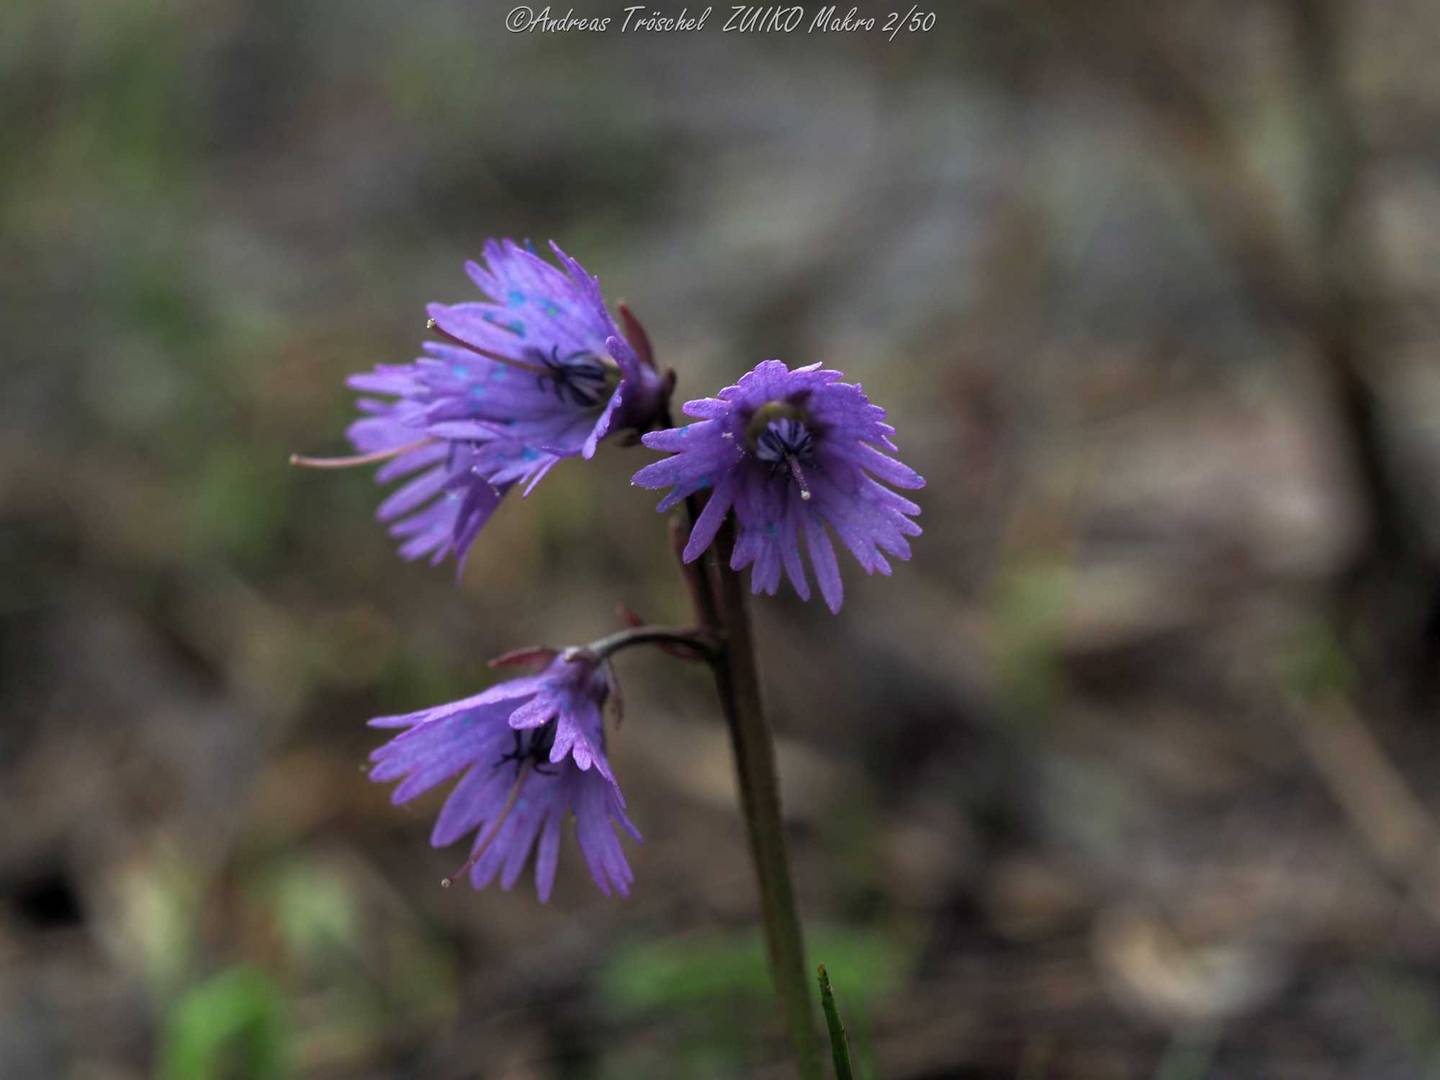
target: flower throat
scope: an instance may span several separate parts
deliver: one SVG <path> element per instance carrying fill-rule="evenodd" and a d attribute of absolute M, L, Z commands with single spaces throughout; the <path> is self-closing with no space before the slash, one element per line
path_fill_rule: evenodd
<path fill-rule="evenodd" d="M 804 468 L 813 459 L 814 437 L 805 422 L 803 412 L 792 404 L 781 402 L 770 402 L 755 413 L 747 429 L 747 436 L 754 450 L 756 457 L 770 465 L 772 475 L 785 471 L 793 478 L 799 489 L 801 500 L 810 501 L 811 495 Z"/>

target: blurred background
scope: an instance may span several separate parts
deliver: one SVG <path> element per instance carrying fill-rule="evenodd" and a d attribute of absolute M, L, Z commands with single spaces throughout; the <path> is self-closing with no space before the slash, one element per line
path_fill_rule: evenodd
<path fill-rule="evenodd" d="M 619 601 L 657 622 L 687 618 L 654 495 L 627 486 L 650 452 L 610 445 L 501 510 L 456 585 L 452 569 L 401 564 L 372 515 L 381 495 L 369 472 L 294 472 L 288 454 L 344 452 L 348 373 L 415 356 L 428 302 L 476 299 L 461 265 L 491 235 L 556 239 L 641 315 L 686 398 L 708 394 L 767 356 L 839 367 L 890 410 L 905 459 L 930 478 L 914 561 L 872 581 L 848 563 L 842 615 L 784 596 L 755 604 L 812 960 L 827 963 L 867 1077 L 1419 1077 L 1440 1075 L 1440 754 L 1435 691 L 1440 635 L 1440 384 L 1436 340 L 1440 253 L 1440 9 L 1421 0 L 943 4 L 929 33 L 722 35 L 723 5 L 702 34 L 507 34 L 498 2 L 8 0 L 0 27 L 0 1077 L 783 1077 L 724 731 L 703 669 L 633 652 L 621 658 L 628 712 L 611 754 L 647 843 L 630 849 L 638 885 L 628 902 L 600 897 L 567 846 L 555 898 L 438 888 L 461 854 L 427 847 L 436 796 L 399 811 L 362 770 L 377 737 L 363 721 L 472 693 L 493 678 L 485 658 L 521 644 L 585 641 L 615 628 Z M 623 16 L 623 5 L 576 0 L 576 14 Z"/>

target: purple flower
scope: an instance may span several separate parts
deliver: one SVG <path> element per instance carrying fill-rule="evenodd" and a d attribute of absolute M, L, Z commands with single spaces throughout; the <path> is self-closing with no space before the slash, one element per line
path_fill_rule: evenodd
<path fill-rule="evenodd" d="M 431 835 L 432 846 L 443 847 L 473 832 L 470 856 L 454 877 L 467 873 L 474 888 L 485 888 L 498 874 L 502 889 L 512 888 L 534 849 L 537 894 L 548 901 L 556 872 L 562 824 L 573 814 L 580 849 L 601 892 L 627 894 L 634 877 L 613 827 L 616 823 L 638 841 L 642 838 L 625 812 L 625 803 L 605 756 L 602 710 L 610 689 L 603 662 L 573 649 L 554 657 L 542 673 L 506 681 L 470 698 L 405 715 L 373 719 L 370 726 L 407 729 L 371 753 L 373 781 L 402 780 L 391 795 L 393 803 L 404 804 L 450 778 L 465 773 L 446 799 Z"/>
<path fill-rule="evenodd" d="M 731 509 L 739 528 L 729 565 L 736 570 L 752 564 L 752 590 L 775 594 L 783 570 L 803 600 L 810 596 L 799 547 L 804 538 L 822 595 L 833 612 L 842 606 L 843 588 L 827 524 L 868 573 L 891 573 L 886 555 L 908 560 L 911 551 L 905 536 L 921 534 L 912 518 L 921 508 L 877 481 L 908 489 L 924 487 L 922 476 L 881 450 L 896 451 L 883 409 L 870 403 L 858 384 L 841 383 L 842 374 L 815 364 L 791 370 L 778 360 L 767 360 L 713 398 L 689 401 L 683 411 L 700 422 L 644 435 L 644 445 L 674 455 L 640 469 L 631 482 L 649 488 L 672 487 L 658 506 L 662 511 L 696 492 L 711 491 L 682 554 L 692 562 L 711 544 Z"/>
<path fill-rule="evenodd" d="M 347 382 L 365 395 L 357 404 L 363 415 L 346 432 L 361 456 L 342 463 L 385 461 L 377 480 L 408 479 L 382 503 L 377 515 L 402 542 L 400 552 L 407 559 L 428 555 L 436 564 L 453 552 L 460 561 L 509 488 L 520 483 L 526 495 L 560 459 L 593 455 L 599 442 L 612 431 L 649 428 L 667 395 L 666 381 L 629 346 L 607 310 L 596 279 L 552 243 L 559 269 L 509 240 L 485 243 L 485 266 L 468 262 L 467 271 L 490 301 L 428 306 L 432 328 L 448 341 L 424 343 L 425 355 L 406 365 L 382 365 Z"/>

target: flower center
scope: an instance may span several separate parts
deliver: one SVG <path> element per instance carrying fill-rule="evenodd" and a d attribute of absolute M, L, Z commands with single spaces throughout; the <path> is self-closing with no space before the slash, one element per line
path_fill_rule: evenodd
<path fill-rule="evenodd" d="M 561 357 L 556 346 L 547 355 L 538 349 L 529 350 L 528 356 L 541 372 L 535 376 L 538 389 L 554 393 L 558 401 L 584 408 L 596 407 L 609 397 L 620 380 L 620 371 L 614 361 L 583 350 Z"/>
<path fill-rule="evenodd" d="M 496 769 L 513 760 L 518 776 L 525 763 L 531 763 L 534 772 L 543 775 L 554 775 L 554 770 L 548 771 L 543 767 L 549 763 L 549 755 L 554 743 L 558 718 L 553 718 L 536 728 L 522 730 L 512 730 L 514 744 L 511 750 L 500 757 L 495 764 Z"/>
<path fill-rule="evenodd" d="M 751 435 L 756 458 L 770 465 L 772 475 L 787 472 L 799 487 L 801 500 L 810 501 L 811 495 L 804 468 L 813 459 L 814 437 L 803 420 L 794 415 L 782 415 L 763 419 L 764 426 Z M 762 419 L 764 411 L 756 413 L 756 420 Z M 756 427 L 752 419 L 751 429 Z"/>

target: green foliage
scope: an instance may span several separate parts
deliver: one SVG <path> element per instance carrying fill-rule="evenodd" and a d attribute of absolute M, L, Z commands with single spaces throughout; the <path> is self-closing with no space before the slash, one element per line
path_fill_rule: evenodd
<path fill-rule="evenodd" d="M 1417 1075 L 1440 1076 L 1440 999 L 1434 988 L 1413 973 L 1378 966 L 1367 979 L 1372 1006 L 1397 1039 L 1411 1054 L 1417 1067 Z"/>
<path fill-rule="evenodd" d="M 837 1080 L 853 1080 L 853 1072 L 848 1041 L 845 1029 L 840 1017 L 826 966 L 822 963 L 818 968 L 818 978 L 822 1008 L 825 1017 L 835 1071 Z"/>
<path fill-rule="evenodd" d="M 1218 1042 L 1217 1035 L 1207 1028 L 1179 1035 L 1162 1055 L 1153 1075 L 1154 1080 L 1202 1080 L 1211 1074 Z"/>
<path fill-rule="evenodd" d="M 737 1071 L 756 1052 L 757 1032 L 777 1023 L 762 937 L 757 931 L 728 934 L 708 934 L 640 942 L 620 947 L 597 976 L 597 993 L 606 1006 L 626 1020 L 657 1014 L 672 1018 L 668 1027 L 681 1044 L 673 1049 L 686 1062 L 681 1075 L 714 1075 Z M 864 1057 L 863 1033 L 871 1006 L 899 988 L 909 961 L 909 947 L 881 930 L 821 926 L 806 933 L 810 950 L 827 958 L 827 967 L 846 988 L 847 1009 L 858 1052 Z M 632 1074 L 640 1063 L 625 1062 L 624 1067 Z"/>
<path fill-rule="evenodd" d="M 600 974 L 598 988 L 605 1001 L 626 1016 L 666 1008 L 707 1005 L 724 998 L 752 999 L 768 1004 L 771 997 L 762 937 L 756 932 L 720 935 L 703 935 L 647 941 L 620 948 Z M 908 951 L 881 932 L 871 929 L 819 928 L 806 935 L 811 949 L 830 958 L 829 969 L 844 973 L 858 1003 L 863 1006 L 891 991 L 899 982 Z"/>
<path fill-rule="evenodd" d="M 224 552 L 242 566 L 253 564 L 270 553 L 288 510 L 284 486 L 277 481 L 284 464 L 259 457 L 249 447 L 221 444 L 202 452 L 191 480 L 193 488 L 186 506 L 187 538 L 194 553 Z"/>
<path fill-rule="evenodd" d="M 1280 662 L 1282 683 L 1288 691 L 1304 702 L 1330 698 L 1351 696 L 1356 679 L 1354 664 L 1331 622 L 1318 617 L 1304 623 L 1282 656 Z"/>
<path fill-rule="evenodd" d="M 288 955 L 312 963 L 319 963 L 335 953 L 352 949 L 359 935 L 358 917 L 348 884 L 336 874 L 309 861 L 297 859 L 286 863 L 271 875 L 260 893 L 274 920 Z"/>
<path fill-rule="evenodd" d="M 166 1018 L 159 1074 L 167 1080 L 197 1080 L 219 1076 L 269 1078 L 289 1075 L 289 1040 L 284 997 L 279 987 L 263 973 L 247 967 L 234 967 L 222 972 L 186 993 L 177 1001 Z"/>
<path fill-rule="evenodd" d="M 995 665 L 1001 700 L 1014 720 L 1035 720 L 1049 714 L 1061 689 L 1058 656 L 1072 581 L 1070 566 L 1057 562 L 1037 561 L 1009 568 L 996 586 L 992 614 Z"/>
<path fill-rule="evenodd" d="M 250 910 L 265 918 L 279 939 L 286 1001 L 301 1000 L 307 992 L 323 992 L 324 1007 L 307 1009 L 305 1029 L 296 1033 L 297 1052 L 308 1062 L 324 1061 L 340 1066 L 367 1058 L 386 1038 L 411 1027 L 424 1028 L 447 1019 L 454 1008 L 456 991 L 453 955 L 446 947 L 407 921 L 393 919 L 380 928 L 368 924 L 353 881 L 342 870 L 306 856 L 281 857 L 261 871 L 248 897 Z"/>

